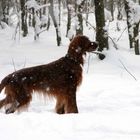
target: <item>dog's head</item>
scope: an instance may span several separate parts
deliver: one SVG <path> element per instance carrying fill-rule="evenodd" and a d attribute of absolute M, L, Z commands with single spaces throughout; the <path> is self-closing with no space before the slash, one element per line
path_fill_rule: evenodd
<path fill-rule="evenodd" d="M 89 43 L 86 47 L 86 52 L 92 52 L 96 50 L 98 46 L 98 43 L 96 42 L 89 42 Z"/>
<path fill-rule="evenodd" d="M 91 52 L 96 50 L 98 46 L 98 43 L 94 42 L 91 42 L 88 37 L 81 35 L 79 35 L 74 38 L 73 39 L 71 42 L 69 46 L 69 52 L 72 52 L 78 54 L 85 54 L 87 52 Z"/>

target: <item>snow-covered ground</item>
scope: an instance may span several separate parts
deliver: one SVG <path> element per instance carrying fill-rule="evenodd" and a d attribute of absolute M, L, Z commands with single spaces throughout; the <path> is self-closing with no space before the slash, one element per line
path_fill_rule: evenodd
<path fill-rule="evenodd" d="M 45 101 L 37 96 L 35 95 L 28 110 L 20 113 L 16 113 L 8 115 L 4 114 L 4 110 L 0 109 L 0 139 L 5 140 L 46 140 L 97 140 L 140 140 L 140 56 L 134 55 L 134 51 L 129 49 L 127 37 L 126 31 L 117 43 L 119 49 L 116 51 L 113 46 L 112 42 L 110 40 L 110 50 L 105 52 L 107 58 L 101 61 L 93 54 L 87 54 L 85 61 L 82 85 L 77 92 L 77 99 L 79 111 L 79 114 L 71 114 L 59 115 L 54 112 L 55 100 L 53 99 Z M 61 48 L 56 46 L 55 32 L 52 26 L 49 32 L 45 32 L 40 35 L 40 40 L 36 42 L 33 41 L 32 31 L 27 38 L 21 38 L 19 43 L 18 39 L 15 41 L 12 40 L 12 35 L 14 34 L 13 29 L 8 28 L 0 31 L 0 80 L 10 73 L 21 68 L 31 66 L 48 63 L 61 57 L 66 54 L 69 42 L 67 38 L 63 38 L 62 44 Z M 117 32 L 115 27 L 116 23 L 117 22 L 110 23 L 110 35 L 115 41 L 119 37 L 126 25 L 120 21 L 121 32 Z M 91 38 L 95 36 L 94 32 L 91 28 L 90 31 L 85 30 L 85 34 Z M 137 80 L 128 74 L 121 63 L 120 59 L 130 72 L 135 76 Z M 0 95 L 1 100 L 4 96 L 3 91 Z"/>

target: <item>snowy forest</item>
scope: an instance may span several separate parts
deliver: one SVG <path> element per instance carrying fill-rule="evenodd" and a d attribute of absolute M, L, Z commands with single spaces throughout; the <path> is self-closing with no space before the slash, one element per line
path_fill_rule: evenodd
<path fill-rule="evenodd" d="M 76 97 L 78 109 L 78 113 L 70 113 L 60 115 L 56 113 L 54 108 L 57 103 L 56 99 L 51 97 L 45 97 L 42 95 L 34 94 L 28 109 L 15 112 L 11 114 L 5 114 L 5 108 L 9 107 L 10 102 L 6 107 L 0 107 L 0 138 L 4 140 L 28 140 L 32 139 L 37 140 L 44 140 L 48 139 L 53 140 L 84 140 L 139 140 L 140 138 L 140 53 L 140 0 L 0 0 L 0 81 L 9 74 L 23 69 L 48 64 L 66 56 L 69 45 L 77 35 L 83 35 L 87 37 L 98 44 L 98 48 L 93 52 L 87 52 L 84 56 L 84 63 L 81 67 L 83 71 L 81 85 L 77 88 Z M 4 88 L 0 94 L 0 102 L 5 98 L 7 90 Z M 57 81 L 57 76 L 52 80 Z M 28 77 L 24 77 L 25 82 Z M 42 77 L 39 74 L 35 76 Z"/>
<path fill-rule="evenodd" d="M 15 33 L 14 38 L 15 40 L 17 35 L 24 37 L 28 37 L 30 28 L 34 29 L 34 40 L 38 40 L 40 35 L 44 32 L 49 32 L 50 25 L 51 27 L 53 24 L 56 31 L 56 38 L 57 46 L 61 46 L 62 38 L 61 31 L 62 23 L 63 21 L 65 25 L 66 31 L 65 36 L 71 40 L 74 36 L 79 34 L 83 34 L 84 26 L 84 22 L 89 29 L 90 27 L 94 35 L 95 33 L 96 39 L 99 43 L 99 50 L 101 51 L 105 48 L 109 49 L 108 41 L 111 39 L 117 49 L 117 43 L 121 37 L 115 40 L 109 35 L 109 29 L 110 23 L 117 19 L 115 28 L 118 32 L 122 33 L 126 30 L 128 30 L 128 39 L 130 48 L 134 48 L 135 54 L 138 55 L 140 54 L 139 49 L 139 30 L 140 10 L 139 6 L 140 2 L 139 0 L 120 0 L 122 1 L 116 0 L 101 0 L 96 1 L 92 0 L 76 0 L 78 1 L 70 0 L 13 0 L 0 0 L 0 23 L 1 29 L 4 29 L 6 25 L 10 26 L 15 28 Z M 121 32 L 119 21 L 121 21 L 125 19 L 127 23 L 127 27 Z M 94 14 L 96 19 L 94 23 L 89 21 L 89 16 Z M 66 17 L 64 21 L 63 16 Z"/>

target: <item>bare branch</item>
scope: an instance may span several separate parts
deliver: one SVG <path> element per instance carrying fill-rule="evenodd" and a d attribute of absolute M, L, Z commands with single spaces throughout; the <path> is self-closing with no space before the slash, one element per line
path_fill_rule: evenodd
<path fill-rule="evenodd" d="M 115 43 L 113 39 L 109 36 L 108 35 L 109 40 L 110 38 L 113 44 L 114 44 L 114 47 L 117 51 L 118 49 L 117 44 Z"/>
<path fill-rule="evenodd" d="M 25 68 L 26 64 L 26 57 L 24 63 L 23 68 Z"/>
<path fill-rule="evenodd" d="M 118 38 L 117 41 L 118 42 L 122 36 L 124 32 L 127 28 L 128 27 L 126 27 Z"/>
<path fill-rule="evenodd" d="M 134 80 L 137 81 L 136 77 L 127 69 L 123 62 L 119 59 L 118 59 L 121 64 L 129 75 L 132 77 L 133 77 Z"/>
<path fill-rule="evenodd" d="M 85 17 L 83 17 L 83 21 L 84 19 L 87 23 L 88 24 L 96 31 L 96 27 L 95 27 L 88 21 L 87 21 Z"/>
<path fill-rule="evenodd" d="M 14 64 L 14 59 L 12 57 L 12 62 L 14 69 L 14 71 L 16 71 L 15 62 Z"/>

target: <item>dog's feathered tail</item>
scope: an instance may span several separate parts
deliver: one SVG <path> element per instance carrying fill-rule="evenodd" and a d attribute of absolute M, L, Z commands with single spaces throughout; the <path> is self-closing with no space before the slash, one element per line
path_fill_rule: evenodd
<path fill-rule="evenodd" d="M 0 94 L 1 92 L 5 86 L 3 86 L 5 85 L 1 83 L 0 86 Z"/>
<path fill-rule="evenodd" d="M 9 82 L 10 78 L 8 75 L 7 77 L 6 77 L 1 81 L 0 86 L 0 94 L 1 92 L 4 88 Z"/>

